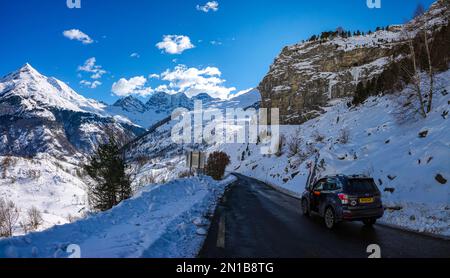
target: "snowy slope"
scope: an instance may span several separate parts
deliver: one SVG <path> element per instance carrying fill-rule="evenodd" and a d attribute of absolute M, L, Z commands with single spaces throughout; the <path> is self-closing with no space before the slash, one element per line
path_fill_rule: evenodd
<path fill-rule="evenodd" d="M 351 100 L 342 99 L 332 101 L 328 107 L 324 107 L 325 113 L 319 117 L 297 126 L 282 126 L 281 130 L 285 140 L 282 153 L 279 157 L 275 155 L 261 155 L 260 146 L 249 144 L 238 144 L 224 145 L 219 148 L 230 154 L 233 162 L 229 169 L 264 181 L 287 190 L 292 194 L 299 194 L 303 191 L 308 174 L 307 163 L 313 160 L 313 149 L 318 149 L 326 167 L 320 174 L 363 174 L 372 176 L 383 193 L 385 205 L 389 208 L 401 208 L 401 210 L 388 210 L 382 221 L 420 231 L 450 235 L 450 185 L 450 124 L 447 113 L 449 109 L 450 95 L 450 71 L 438 75 L 433 110 L 426 119 L 419 118 L 410 108 L 404 108 L 405 99 L 411 92 L 409 88 L 397 94 L 370 98 L 360 107 L 348 108 L 347 103 Z M 301 149 L 303 156 L 289 156 L 288 143 L 292 137 L 302 138 Z M 349 135 L 348 143 L 339 143 L 343 129 L 347 130 Z M 442 184 L 436 180 L 438 174 L 444 177 L 448 183 Z M 425 131 L 429 131 L 425 138 L 418 135 Z"/>
<path fill-rule="evenodd" d="M 55 227 L 44 232 L 30 234 L 26 236 L 0 240 L 0 257 L 14 258 L 64 258 L 70 255 L 66 251 L 68 246 L 74 244 L 80 246 L 81 258 L 128 258 L 145 257 L 149 258 L 174 257 L 195 257 L 201 248 L 209 221 L 205 218 L 215 209 L 215 205 L 219 197 L 223 195 L 225 187 L 234 181 L 235 177 L 230 177 L 220 182 L 213 181 L 210 177 L 199 178 L 181 179 L 162 185 L 156 185 L 143 188 L 141 192 L 131 199 L 123 202 L 111 210 L 74 223 Z"/>
<path fill-rule="evenodd" d="M 34 158 L 8 157 L 0 156 L 0 161 L 10 160 L 10 164 L 7 168 L 2 162 L 0 177 L 0 198 L 12 201 L 18 206 L 20 218 L 15 228 L 14 235 L 22 235 L 24 231 L 19 222 L 27 223 L 27 210 L 34 206 L 42 213 L 43 223 L 37 230 L 44 230 L 53 226 L 68 223 L 74 219 L 81 218 L 88 210 L 87 191 L 87 187 L 83 180 L 79 177 L 80 168 L 73 164 L 76 160 L 65 162 L 46 154 L 41 154 Z"/>

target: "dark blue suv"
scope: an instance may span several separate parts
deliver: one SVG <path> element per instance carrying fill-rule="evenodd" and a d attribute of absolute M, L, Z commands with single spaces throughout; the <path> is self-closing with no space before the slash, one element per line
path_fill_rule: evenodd
<path fill-rule="evenodd" d="M 381 218 L 384 213 L 380 192 L 372 178 L 360 176 L 350 176 L 339 175 L 335 176 L 329 176 L 321 179 L 312 185 L 307 186 L 305 191 L 302 196 L 302 211 L 305 216 L 310 216 L 313 212 L 324 218 L 324 221 L 327 228 L 331 229 L 338 223 L 342 221 L 361 221 L 366 225 L 371 226 L 376 223 L 377 219 Z"/>

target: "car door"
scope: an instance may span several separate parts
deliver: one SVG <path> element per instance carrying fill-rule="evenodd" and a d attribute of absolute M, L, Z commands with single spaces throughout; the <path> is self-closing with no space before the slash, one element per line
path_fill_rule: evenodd
<path fill-rule="evenodd" d="M 338 200 L 337 193 L 341 188 L 339 184 L 338 183 L 336 178 L 327 178 L 324 182 L 319 201 L 319 207 L 318 209 L 320 213 L 324 213 L 324 209 L 329 205 L 331 205 L 334 210 L 337 203 L 336 201 Z"/>
<path fill-rule="evenodd" d="M 311 193 L 311 210 L 317 212 L 319 211 L 321 200 L 321 196 L 326 180 L 324 179 L 320 180 L 313 186 Z"/>

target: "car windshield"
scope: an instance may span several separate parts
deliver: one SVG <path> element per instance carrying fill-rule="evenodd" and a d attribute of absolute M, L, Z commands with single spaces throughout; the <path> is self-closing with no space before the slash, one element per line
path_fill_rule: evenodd
<path fill-rule="evenodd" d="M 374 179 L 349 179 L 347 184 L 346 189 L 347 192 L 352 194 L 367 193 L 373 193 L 377 192 L 377 188 L 373 180 Z"/>

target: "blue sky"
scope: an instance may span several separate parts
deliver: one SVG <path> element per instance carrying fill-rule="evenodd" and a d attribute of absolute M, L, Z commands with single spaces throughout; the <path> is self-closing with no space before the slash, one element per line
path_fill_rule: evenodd
<path fill-rule="evenodd" d="M 405 22 L 410 19 L 419 1 L 427 8 L 433 0 L 381 0 L 382 9 L 368 9 L 365 0 L 325 0 L 321 1 L 289 0 L 218 0 L 218 9 L 205 12 L 197 8 L 206 4 L 209 0 L 81 0 L 81 9 L 68 9 L 65 0 L 0 0 L 0 34 L 2 38 L 0 45 L 0 75 L 5 75 L 28 62 L 43 74 L 61 79 L 84 96 L 101 100 L 110 103 L 118 99 L 118 95 L 136 94 L 148 95 L 164 84 L 170 91 L 185 91 L 192 94 L 209 89 L 214 96 L 224 95 L 257 86 L 267 72 L 271 63 L 284 46 L 290 45 L 326 30 L 333 30 L 340 25 L 346 29 L 366 31 L 375 27 Z M 162 41 L 165 35 L 185 36 L 179 54 L 172 54 L 176 49 L 160 49 L 155 45 Z M 78 35 L 74 32 L 62 33 L 70 30 L 78 30 L 86 34 L 85 43 L 67 37 Z M 95 66 L 81 68 L 87 60 L 95 57 Z M 131 57 L 131 53 L 137 53 L 139 57 Z M 95 81 L 102 83 L 93 85 Z"/>

